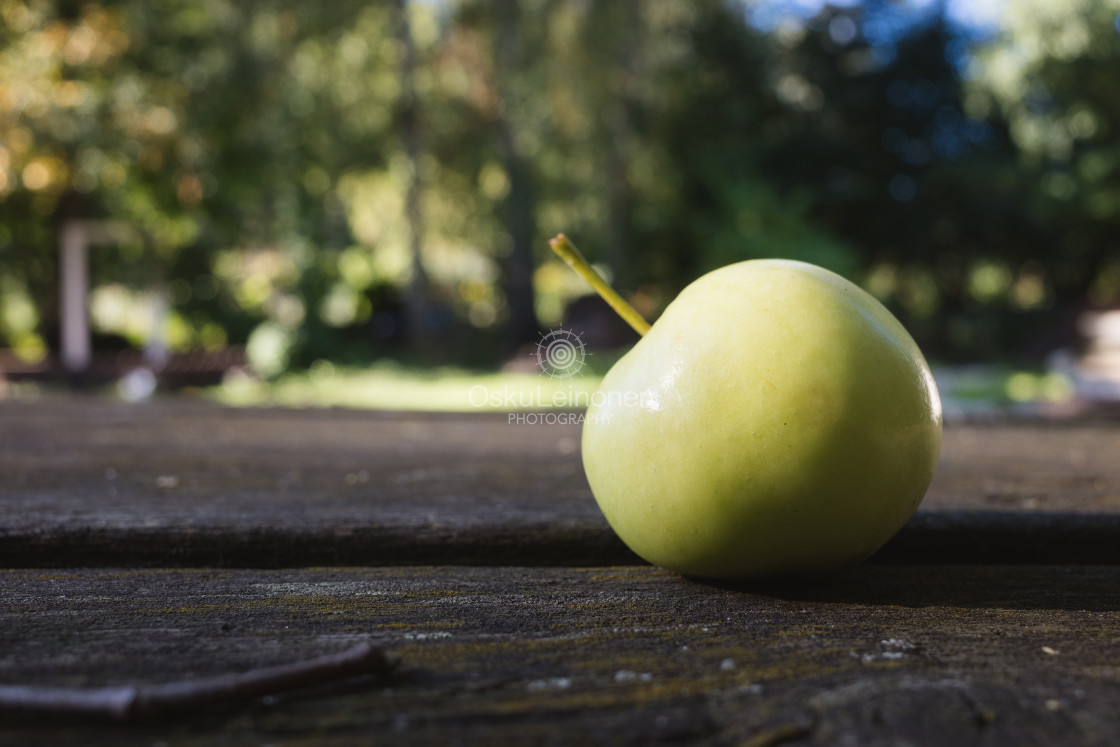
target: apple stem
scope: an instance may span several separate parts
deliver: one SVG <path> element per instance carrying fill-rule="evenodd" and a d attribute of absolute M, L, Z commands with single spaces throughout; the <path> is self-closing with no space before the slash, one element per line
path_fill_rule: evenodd
<path fill-rule="evenodd" d="M 610 307 L 640 335 L 644 336 L 652 326 L 596 272 L 579 251 L 561 232 L 549 242 L 551 248 L 565 263 L 588 282 Z"/>

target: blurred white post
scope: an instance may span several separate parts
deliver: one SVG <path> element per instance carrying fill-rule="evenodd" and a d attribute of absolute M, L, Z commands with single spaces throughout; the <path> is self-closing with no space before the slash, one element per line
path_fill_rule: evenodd
<path fill-rule="evenodd" d="M 160 284 L 149 293 L 148 300 L 151 322 L 151 331 L 145 346 L 143 356 L 148 366 L 155 370 L 161 369 L 167 364 L 170 354 L 166 332 L 166 324 L 170 310 L 170 300 L 166 286 Z"/>
<path fill-rule="evenodd" d="M 88 265 L 89 233 L 80 221 L 68 221 L 62 227 L 60 234 L 60 290 L 61 362 L 65 371 L 72 373 L 85 371 L 91 363 L 91 340 L 88 316 Z"/>

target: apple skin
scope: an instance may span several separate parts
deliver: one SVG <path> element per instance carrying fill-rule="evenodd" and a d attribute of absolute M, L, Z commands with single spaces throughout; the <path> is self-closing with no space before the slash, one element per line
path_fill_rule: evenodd
<path fill-rule="evenodd" d="M 861 288 L 824 268 L 789 260 L 750 260 L 718 269 L 693 282 L 667 308 L 651 329 L 609 372 L 587 412 L 582 437 L 582 459 L 592 492 L 611 527 L 636 554 L 653 564 L 687 575 L 716 578 L 742 578 L 822 572 L 862 562 L 895 534 L 916 510 L 934 474 L 940 450 L 942 419 L 939 395 L 928 366 L 915 342 L 892 314 Z"/>

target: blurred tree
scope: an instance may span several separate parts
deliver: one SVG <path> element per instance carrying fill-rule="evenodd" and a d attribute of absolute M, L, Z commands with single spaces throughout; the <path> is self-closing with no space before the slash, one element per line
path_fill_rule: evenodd
<path fill-rule="evenodd" d="M 894 4 L 871 0 L 853 9 L 827 9 L 805 26 L 777 31 L 771 84 L 786 108 L 771 132 L 766 171 L 788 196 L 806 201 L 813 216 L 856 248 L 856 276 L 897 312 L 927 350 L 937 356 L 970 359 L 1022 352 L 1052 306 L 1047 270 L 1054 229 L 1040 216 L 1022 208 L 1031 199 L 1003 120 L 995 112 L 969 105 L 959 63 L 965 41 L 937 12 L 925 19 L 901 19 Z"/>
<path fill-rule="evenodd" d="M 0 254 L 0 271 L 4 274 L 2 330 L 12 345 L 29 358 L 45 355 L 44 329 L 55 329 L 57 316 L 55 232 L 59 218 L 78 217 L 89 212 L 90 172 L 106 165 L 112 183 L 119 188 L 130 160 L 118 139 L 104 135 L 104 123 L 116 120 L 109 99 L 112 79 L 129 44 L 121 12 L 94 7 L 60 16 L 51 6 L 6 0 L 0 4 Z M 146 123 L 140 115 L 131 124 L 142 138 L 163 125 L 158 114 Z M 88 71 L 88 75 L 72 75 L 75 67 Z"/>
<path fill-rule="evenodd" d="M 533 178 L 525 154 L 526 125 L 517 120 L 525 116 L 520 110 L 532 97 L 526 89 L 540 73 L 540 59 L 531 55 L 530 50 L 536 40 L 535 27 L 528 22 L 534 16 L 522 3 L 508 3 L 498 1 L 485 10 L 497 20 L 494 32 L 495 58 L 495 87 L 498 97 L 498 107 L 494 123 L 498 145 L 509 181 L 509 187 L 505 209 L 509 238 L 509 248 L 504 270 L 504 288 L 509 317 L 508 325 L 510 341 L 514 347 L 534 340 L 538 334 L 532 282 L 535 231 Z"/>
<path fill-rule="evenodd" d="M 409 15 L 408 0 L 397 0 L 397 36 L 401 55 L 400 68 L 401 88 L 400 137 L 404 144 L 404 154 L 407 159 L 409 172 L 405 203 L 411 276 L 409 281 L 406 325 L 411 342 L 418 347 L 426 341 L 428 308 L 427 299 L 427 278 L 422 255 L 422 229 L 420 161 L 421 143 L 419 104 L 415 83 L 416 69 L 416 53 Z"/>
<path fill-rule="evenodd" d="M 128 280 L 127 266 L 145 264 L 141 278 L 188 275 L 173 288 L 172 328 L 180 331 L 175 346 L 245 341 L 254 329 L 271 341 L 272 358 L 281 363 L 318 322 L 306 312 L 328 295 L 312 246 L 347 245 L 349 232 L 333 186 L 344 171 L 385 164 L 398 88 L 388 10 L 340 2 L 316 9 L 283 0 L 237 5 L 218 0 L 169 2 L 159 7 L 137 2 L 88 4 L 73 12 L 64 5 L 5 1 L 8 34 L 0 60 L 0 78 L 9 94 L 0 110 L 0 124 L 19 148 L 4 157 L 5 188 L 0 191 L 3 226 L 19 236 L 6 243 L 3 259 L 10 277 L 19 277 L 35 299 L 43 329 L 53 329 L 54 230 L 65 218 L 110 216 L 136 227 L 140 243 L 113 262 L 101 262 L 95 281 Z M 11 184 L 10 174 L 22 175 L 21 183 Z"/>
<path fill-rule="evenodd" d="M 1073 0 L 1059 4 L 1027 0 L 1008 5 L 1004 34 L 980 53 L 972 70 L 971 103 L 980 113 L 995 109 L 1009 122 L 1011 136 L 1019 149 L 1021 172 L 1031 175 L 1028 208 L 1041 214 L 1057 228 L 1052 243 L 1043 259 L 1049 288 L 1062 303 L 1075 306 L 1085 303 L 1101 306 L 1120 303 L 1120 158 L 1120 87 L 1115 74 L 1120 64 L 1120 1 Z"/>
<path fill-rule="evenodd" d="M 780 254 L 824 263 L 842 269 L 849 249 L 814 227 L 802 201 L 783 201 L 760 175 L 768 119 L 781 111 L 767 80 L 767 41 L 735 6 L 716 0 L 685 2 L 647 0 L 628 4 L 558 5 L 551 24 L 549 85 L 551 137 L 536 160 L 542 169 L 540 221 L 548 234 L 563 229 L 573 234 L 589 258 L 603 260 L 624 290 L 642 290 L 634 299 L 649 314 L 699 274 L 732 261 Z"/>
<path fill-rule="evenodd" d="M 1117 1 L 1013 4 L 1004 35 L 979 49 L 965 75 L 970 39 L 933 10 L 882 0 L 825 9 L 808 21 L 759 28 L 748 5 L 728 0 L 635 0 L 626 4 L 549 0 L 368 3 L 346 0 L 314 7 L 292 0 L 109 0 L 78 3 L 0 0 L 0 336 L 27 357 L 43 356 L 56 326 L 56 230 L 69 218 L 112 218 L 134 229 L 95 258 L 92 308 L 98 328 L 135 344 L 160 333 L 173 349 L 243 344 L 266 375 L 326 358 L 359 362 L 403 351 L 408 337 L 424 336 L 438 359 L 494 360 L 562 319 L 564 306 L 587 291 L 547 250 L 547 237 L 566 230 L 645 314 L 654 315 L 684 284 L 716 266 L 754 257 L 785 256 L 822 264 L 858 280 L 895 309 L 934 356 L 965 359 L 1017 352 L 1086 303 L 1117 303 L 1120 287 L 1115 237 L 1120 204 L 1119 97 L 1111 74 L 1120 56 Z M 139 320 L 137 309 L 160 307 L 149 288 L 162 286 L 171 307 L 163 324 Z"/>

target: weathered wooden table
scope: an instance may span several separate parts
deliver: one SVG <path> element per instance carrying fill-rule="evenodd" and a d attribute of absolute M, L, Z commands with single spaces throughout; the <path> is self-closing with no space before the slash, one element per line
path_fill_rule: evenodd
<path fill-rule="evenodd" d="M 725 744 L 1115 744 L 1120 742 L 1120 423 L 955 425 L 947 428 L 941 469 L 919 514 L 872 562 L 845 574 L 812 582 L 720 585 L 683 578 L 640 563 L 615 539 L 594 506 L 578 460 L 578 427 L 513 425 L 505 415 L 437 415 L 228 409 L 189 400 L 130 407 L 86 398 L 0 403 L 0 685 L 91 687 L 190 680 L 306 659 L 370 640 L 400 657 L 393 671 L 133 725 L 8 716 L 0 722 L 0 744 L 348 743 L 379 736 L 386 743 L 624 743 L 693 742 Z"/>

